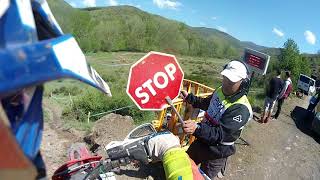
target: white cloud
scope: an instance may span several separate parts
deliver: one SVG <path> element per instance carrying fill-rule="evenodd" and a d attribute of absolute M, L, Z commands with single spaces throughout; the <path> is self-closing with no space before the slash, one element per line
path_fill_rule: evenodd
<path fill-rule="evenodd" d="M 70 2 L 69 4 L 73 7 L 77 7 L 76 3 L 74 2 Z"/>
<path fill-rule="evenodd" d="M 119 3 L 115 0 L 108 0 L 109 5 L 112 6 L 117 6 L 118 4 Z"/>
<path fill-rule="evenodd" d="M 175 11 L 179 6 L 183 5 L 181 3 L 177 1 L 165 0 L 153 0 L 153 3 L 159 7 L 160 8 L 174 9 Z"/>
<path fill-rule="evenodd" d="M 276 28 L 273 28 L 272 32 L 276 34 L 277 36 L 282 37 L 284 36 L 284 33 L 280 30 Z"/>
<path fill-rule="evenodd" d="M 205 26 L 207 24 L 203 22 L 200 22 L 200 23 L 201 26 Z"/>
<path fill-rule="evenodd" d="M 212 20 L 216 20 L 219 19 L 215 16 L 211 17 Z"/>
<path fill-rule="evenodd" d="M 306 41 L 310 44 L 314 45 L 316 42 L 316 38 L 315 34 L 308 30 L 307 29 L 304 33 L 304 35 L 306 39 Z"/>
<path fill-rule="evenodd" d="M 226 33 L 227 31 L 227 29 L 226 28 L 221 26 L 217 26 L 217 28 L 218 30 Z"/>
<path fill-rule="evenodd" d="M 86 7 L 95 7 L 96 5 L 96 0 L 84 0 L 83 3 Z"/>

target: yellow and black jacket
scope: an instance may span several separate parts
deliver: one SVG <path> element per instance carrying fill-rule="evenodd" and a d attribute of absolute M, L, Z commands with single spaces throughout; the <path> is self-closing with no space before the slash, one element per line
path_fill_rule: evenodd
<path fill-rule="evenodd" d="M 204 121 L 198 123 L 199 127 L 196 130 L 193 135 L 197 138 L 198 143 L 204 144 L 208 145 L 213 157 L 217 158 L 221 157 L 227 157 L 235 153 L 235 148 L 233 144 L 240 136 L 241 132 L 243 128 L 252 117 L 252 109 L 245 92 L 241 92 L 229 97 L 224 96 L 222 92 L 222 88 L 220 86 L 213 94 L 205 98 L 196 97 L 192 94 L 190 94 L 186 97 L 186 101 L 191 104 L 195 108 L 199 108 L 206 111 Z"/>

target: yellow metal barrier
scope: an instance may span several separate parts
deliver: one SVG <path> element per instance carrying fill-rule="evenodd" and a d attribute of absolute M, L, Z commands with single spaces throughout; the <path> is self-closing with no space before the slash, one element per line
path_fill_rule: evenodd
<path fill-rule="evenodd" d="M 167 129 L 169 130 L 180 137 L 181 143 L 184 146 L 189 145 L 193 142 L 194 138 L 193 136 L 188 136 L 184 134 L 181 128 L 178 123 L 178 117 L 174 112 L 169 105 L 166 108 L 161 111 L 157 113 L 158 118 L 152 122 L 157 131 L 161 131 L 163 129 Z M 184 103 L 182 98 L 176 98 L 173 102 L 174 106 L 177 110 L 181 116 L 185 120 L 191 119 L 196 121 L 199 122 L 201 121 L 203 117 L 203 113 L 198 109 L 193 108 L 190 104 Z M 214 90 L 214 89 L 194 81 L 193 81 L 185 79 L 183 81 L 183 85 L 182 89 L 188 91 L 186 92 L 192 93 L 199 97 L 206 97 L 210 95 L 211 95 Z"/>

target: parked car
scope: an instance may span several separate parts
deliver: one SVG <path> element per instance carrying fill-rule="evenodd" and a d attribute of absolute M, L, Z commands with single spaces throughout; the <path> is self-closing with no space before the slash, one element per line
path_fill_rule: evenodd
<path fill-rule="evenodd" d="M 316 80 L 306 75 L 302 74 L 301 73 L 298 81 L 298 90 L 302 92 L 306 95 L 312 95 L 314 94 L 316 90 L 315 84 Z"/>

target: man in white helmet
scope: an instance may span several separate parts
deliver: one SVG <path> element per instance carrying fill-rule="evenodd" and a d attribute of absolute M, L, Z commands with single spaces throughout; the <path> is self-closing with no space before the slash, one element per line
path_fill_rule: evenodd
<path fill-rule="evenodd" d="M 194 135 L 196 139 L 190 146 L 187 152 L 191 159 L 193 159 L 196 164 L 201 164 L 201 169 L 212 179 L 217 176 L 218 173 L 224 169 L 227 158 L 235 153 L 236 149 L 234 143 L 240 136 L 242 130 L 252 116 L 252 109 L 246 95 L 250 84 L 249 73 L 245 63 L 238 61 L 232 61 L 226 65 L 221 73 L 223 78 L 222 85 L 215 90 L 213 94 L 205 98 L 196 97 L 192 93 L 188 94 L 186 91 L 182 91 L 182 95 L 186 102 L 190 103 L 195 108 L 199 108 L 206 111 L 203 121 L 199 123 L 191 120 L 186 120 L 183 129 L 185 133 Z"/>

